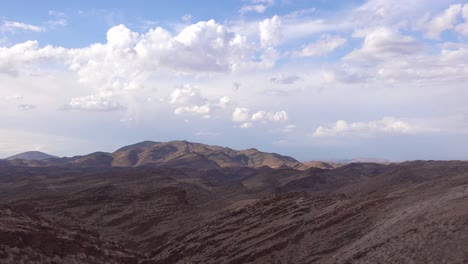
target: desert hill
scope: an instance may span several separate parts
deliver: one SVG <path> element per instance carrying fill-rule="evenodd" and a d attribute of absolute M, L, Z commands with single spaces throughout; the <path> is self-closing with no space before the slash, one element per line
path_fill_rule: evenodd
<path fill-rule="evenodd" d="M 121 246 L 111 241 L 105 241 L 100 238 L 98 233 L 87 230 L 77 226 L 69 226 L 55 222 L 24 212 L 19 211 L 9 206 L 4 205 L 0 205 L 0 263 L 100 263 L 137 263 L 142 256 L 129 252 Z"/>
<path fill-rule="evenodd" d="M 0 165 L 0 263 L 12 263 L 10 259 L 46 261 L 59 258 L 85 263 L 196 263 L 465 263 L 468 259 L 468 221 L 468 161 L 413 161 L 386 164 L 376 163 L 353 163 L 334 168 L 292 169 L 295 160 L 276 154 L 263 153 L 254 149 L 242 151 L 181 141 L 164 143 L 144 142 L 122 148 L 113 153 L 98 152 L 80 157 L 68 158 L 67 162 L 45 166 L 26 166 L 22 163 Z M 30 241 L 31 233 L 56 241 L 64 241 L 59 245 L 50 245 L 36 236 Z M 94 259 L 83 257 L 89 247 L 95 248 Z M 291 166 L 272 167 L 277 161 L 290 162 Z M 121 259 L 102 262 L 109 253 Z M 9 235 L 10 231 L 27 242 L 18 242 Z M 69 242 L 81 246 L 68 249 Z M 239 155 L 245 155 L 248 159 L 233 159 Z M 116 166 L 113 162 L 132 166 Z M 72 234 L 81 234 L 76 239 Z"/>
<path fill-rule="evenodd" d="M 13 160 L 17 159 L 26 160 L 44 160 L 52 158 L 56 158 L 58 157 L 49 154 L 38 151 L 27 151 L 29 152 L 25 152 L 18 154 L 5 158 L 7 160 Z"/>
<path fill-rule="evenodd" d="M 68 165 L 83 167 L 126 167 L 149 166 L 180 168 L 186 167 L 191 168 L 216 169 L 216 168 L 246 166 L 247 167 L 258 167 L 267 166 L 272 168 L 287 167 L 298 169 L 306 169 L 305 165 L 291 157 L 281 155 L 274 153 L 261 152 L 256 149 L 249 149 L 240 151 L 231 149 L 226 147 L 213 146 L 185 141 L 157 142 L 149 141 L 145 141 L 136 144 L 123 147 L 112 153 L 101 152 L 97 152 L 86 155 L 67 158 L 51 158 L 43 159 L 33 162 L 28 159 L 21 159 L 22 154 L 13 156 L 20 160 L 15 161 L 12 165 L 21 166 L 45 166 Z"/>

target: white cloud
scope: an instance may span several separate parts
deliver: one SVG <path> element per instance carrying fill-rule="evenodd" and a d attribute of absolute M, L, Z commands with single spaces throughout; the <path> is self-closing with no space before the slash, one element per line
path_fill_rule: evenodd
<path fill-rule="evenodd" d="M 223 109 L 227 108 L 230 104 L 231 103 L 231 99 L 229 97 L 225 96 L 219 99 L 218 107 L 219 106 L 222 110 Z"/>
<path fill-rule="evenodd" d="M 283 122 L 289 119 L 286 111 L 271 112 L 263 111 L 263 110 L 255 112 L 254 114 L 250 115 L 248 108 L 237 107 L 232 114 L 232 122 L 244 123 L 239 127 L 244 128 L 248 128 L 252 127 L 254 122 L 266 123 L 271 122 Z"/>
<path fill-rule="evenodd" d="M 63 27 L 67 25 L 68 24 L 67 17 L 65 13 L 51 10 L 48 13 L 51 18 L 51 19 L 44 23 L 49 27 L 53 28 L 58 27 Z"/>
<path fill-rule="evenodd" d="M 141 88 L 150 76 L 156 76 L 162 72 L 191 73 L 227 72 L 241 70 L 245 67 L 251 68 L 272 66 L 270 60 L 275 58 L 269 57 L 259 61 L 253 56 L 255 52 L 244 36 L 230 32 L 224 27 L 213 20 L 200 22 L 187 26 L 174 36 L 169 32 L 160 27 L 153 29 L 142 35 L 131 31 L 122 25 L 111 28 L 107 33 L 107 44 L 94 44 L 86 48 L 69 50 L 69 58 L 70 69 L 77 72 L 81 82 L 91 85 L 101 90 L 133 90 Z"/>
<path fill-rule="evenodd" d="M 260 40 L 262 47 L 266 47 L 278 45 L 280 42 L 282 38 L 281 20 L 279 16 L 275 15 L 270 19 L 266 19 L 259 23 Z"/>
<path fill-rule="evenodd" d="M 15 45 L 9 48 L 0 47 L 0 72 L 10 74 L 16 74 L 36 69 L 44 62 L 67 66 L 72 72 L 76 72 L 80 82 L 99 91 L 125 92 L 142 88 L 149 77 L 158 75 L 162 73 L 204 73 L 252 70 L 273 67 L 279 56 L 275 50 L 270 48 L 261 49 L 247 42 L 246 37 L 229 31 L 223 26 L 212 20 L 208 20 L 187 26 L 175 35 L 160 27 L 150 30 L 144 34 L 133 32 L 123 25 L 112 27 L 107 33 L 107 42 L 103 44 L 97 43 L 84 48 L 66 49 L 59 47 L 48 46 L 41 48 L 37 41 L 29 41 Z"/>
<path fill-rule="evenodd" d="M 30 24 L 22 23 L 23 22 L 9 21 L 4 21 L 0 28 L 2 32 L 14 32 L 18 30 L 26 31 L 39 32 L 43 32 L 47 30 L 43 27 L 38 26 Z"/>
<path fill-rule="evenodd" d="M 218 110 L 220 111 L 226 109 L 230 104 L 231 100 L 228 96 L 224 96 L 218 99 L 208 99 L 202 96 L 199 89 L 191 85 L 186 84 L 181 86 L 177 88 L 170 94 L 169 98 L 169 102 L 174 108 L 174 114 L 178 115 L 187 114 L 196 115 L 200 115 L 206 118 L 210 118 L 213 111 Z"/>
<path fill-rule="evenodd" d="M 342 64 L 323 71 L 322 76 L 324 81 L 328 83 L 335 81 L 350 84 L 357 83 L 377 85 L 407 85 L 411 82 L 416 85 L 445 86 L 450 82 L 461 82 L 466 79 L 467 73 L 466 67 L 468 50 L 466 46 L 461 43 L 445 43 L 438 45 L 439 53 L 431 52 L 429 43 L 422 44 L 412 36 L 404 35 L 394 30 L 386 28 L 369 29 L 365 31 L 355 32 L 356 36 L 365 36 L 363 45 L 342 58 Z"/>
<path fill-rule="evenodd" d="M 197 88 L 187 84 L 179 87 L 174 90 L 170 95 L 170 103 L 175 105 L 186 104 L 193 104 L 191 105 L 204 104 L 207 100 L 200 95 L 200 90 Z"/>
<path fill-rule="evenodd" d="M 251 118 L 252 121 L 266 121 L 279 122 L 286 121 L 288 118 L 288 116 L 286 112 L 284 111 L 274 112 L 276 113 L 263 111 L 259 111 L 255 113 L 254 113 Z"/>
<path fill-rule="evenodd" d="M 301 56 L 307 57 L 310 56 L 321 56 L 325 55 L 346 44 L 347 40 L 346 39 L 339 36 L 326 35 L 322 35 L 320 39 L 307 45 L 303 47 L 301 51 L 296 53 L 296 55 Z"/>
<path fill-rule="evenodd" d="M 68 23 L 69 22 L 65 19 L 57 19 L 53 20 L 50 20 L 45 23 L 51 27 L 65 27 Z"/>
<path fill-rule="evenodd" d="M 456 26 L 456 31 L 461 34 L 464 35 L 468 35 L 468 4 L 464 4 L 463 8 L 462 9 L 462 16 L 464 20 L 464 23 L 461 23 Z"/>
<path fill-rule="evenodd" d="M 237 122 L 243 122 L 248 121 L 250 117 L 249 112 L 250 111 L 246 108 L 237 107 L 232 114 L 232 121 Z"/>
<path fill-rule="evenodd" d="M 305 15 L 308 15 L 313 13 L 316 12 L 316 8 L 305 8 L 307 9 L 302 9 L 291 12 L 283 16 L 285 18 L 299 18 Z"/>
<path fill-rule="evenodd" d="M 82 111 L 97 112 L 101 112 L 116 111 L 125 109 L 125 107 L 118 102 L 114 101 L 106 96 L 104 95 L 91 95 L 89 96 L 79 97 L 71 99 L 71 100 L 67 105 L 63 106 L 62 110 L 69 111 Z"/>
<path fill-rule="evenodd" d="M 407 134 L 411 134 L 416 132 L 418 128 L 412 125 L 403 119 L 399 119 L 391 117 L 386 117 L 380 120 L 365 122 L 355 122 L 349 123 L 343 120 L 339 120 L 334 124 L 328 127 L 320 126 L 314 131 L 313 136 L 318 137 L 328 136 L 351 135 L 364 136 L 379 133 Z"/>
<path fill-rule="evenodd" d="M 244 123 L 239 127 L 244 129 L 251 128 L 252 127 L 252 123 L 250 122 L 246 122 Z"/>
<path fill-rule="evenodd" d="M 370 63 L 372 64 L 378 61 L 385 60 L 389 58 L 394 59 L 399 56 L 405 56 L 417 53 L 421 51 L 422 45 L 416 40 L 413 37 L 402 35 L 398 32 L 389 28 L 384 27 L 375 29 L 368 32 L 364 40 L 362 47 L 353 51 L 344 57 L 345 60 L 366 64 Z"/>
<path fill-rule="evenodd" d="M 265 12 L 267 8 L 273 5 L 275 1 L 273 0 L 250 0 L 251 4 L 247 5 L 243 5 L 239 11 L 241 14 L 245 14 L 250 12 L 263 13 Z"/>
<path fill-rule="evenodd" d="M 27 41 L 23 43 L 17 44 L 9 48 L 4 47 L 0 47 L 0 73 L 15 75 L 23 71 L 29 71 L 34 70 L 38 63 L 49 61 L 60 60 L 64 59 L 66 55 L 66 50 L 62 48 L 58 47 L 46 46 L 40 49 L 37 41 Z"/>
<path fill-rule="evenodd" d="M 242 14 L 248 13 L 251 12 L 263 13 L 267 8 L 267 6 L 266 5 L 258 4 L 256 5 L 246 5 L 242 6 L 240 10 L 238 11 Z"/>
<path fill-rule="evenodd" d="M 174 112 L 176 115 L 187 114 L 192 114 L 201 115 L 205 118 L 209 118 L 211 110 L 209 105 L 207 104 L 203 105 L 199 105 L 201 106 L 196 105 L 188 106 L 183 106 L 177 107 L 174 111 Z"/>
<path fill-rule="evenodd" d="M 200 93 L 200 90 L 190 85 L 184 85 L 175 89 L 170 95 L 170 104 L 176 107 L 174 111 L 175 115 L 186 114 L 190 114 L 201 115 L 209 119 L 211 110 L 210 105 L 207 99 L 203 98 Z"/>
<path fill-rule="evenodd" d="M 445 31 L 453 28 L 461 12 L 462 8 L 462 4 L 454 4 L 449 7 L 443 12 L 439 14 L 428 22 L 427 27 L 426 36 L 432 39 L 438 39 L 441 33 Z"/>

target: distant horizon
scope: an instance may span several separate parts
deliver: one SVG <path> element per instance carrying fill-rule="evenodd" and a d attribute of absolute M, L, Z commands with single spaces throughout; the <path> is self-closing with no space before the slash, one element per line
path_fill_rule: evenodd
<path fill-rule="evenodd" d="M 285 156 L 289 156 L 297 160 L 302 163 L 307 162 L 316 161 L 323 162 L 342 163 L 357 162 L 354 160 L 363 160 L 362 162 L 378 163 L 387 162 L 397 163 L 401 162 L 421 160 L 427 161 L 428 160 L 435 160 L 433 159 L 421 159 L 399 160 L 392 160 L 381 157 L 376 156 L 372 157 L 359 156 L 351 157 L 344 157 L 317 159 L 300 159 L 293 156 L 278 152 L 265 151 L 261 149 L 255 147 L 245 148 L 240 149 L 222 145 L 218 145 L 214 144 L 213 146 L 225 147 L 236 150 L 244 150 L 254 148 L 262 152 L 273 153 L 279 154 Z M 123 145 L 113 150 L 95 150 L 90 152 L 84 153 L 73 154 L 65 155 L 58 155 L 46 151 L 38 150 L 29 150 L 16 153 L 2 157 L 0 159 L 6 159 L 16 155 L 31 152 L 38 152 L 54 156 L 61 158 L 86 155 L 98 152 L 112 153 L 123 147 L 145 142 L 165 143 L 177 141 L 186 141 L 190 143 L 196 143 L 200 144 L 209 145 L 202 142 L 196 142 L 179 139 L 174 139 L 176 140 L 164 141 L 145 140 L 128 144 Z M 442 161 L 448 161 L 452 159 L 436 159 Z M 463 161 L 465 159 L 454 159 L 452 160 L 459 160 Z"/>
<path fill-rule="evenodd" d="M 40 150 L 64 156 L 100 150 L 108 151 L 147 138 L 169 141 L 176 138 L 239 149 L 252 147 L 305 160 L 345 159 L 355 157 L 381 157 L 392 161 L 415 160 L 467 160 L 468 138 L 468 88 L 468 4 L 461 1 L 405 1 L 395 0 L 307 1 L 306 0 L 158 1 L 67 2 L 52 0 L 37 2 L 20 0 L 3 2 L 0 12 L 0 158 L 29 150 Z"/>

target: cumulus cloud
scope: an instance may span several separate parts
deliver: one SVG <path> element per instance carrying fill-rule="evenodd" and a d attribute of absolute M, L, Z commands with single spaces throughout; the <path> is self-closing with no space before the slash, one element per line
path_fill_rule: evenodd
<path fill-rule="evenodd" d="M 417 40 L 410 36 L 405 36 L 394 30 L 386 27 L 382 27 L 369 31 L 366 35 L 362 47 L 353 51 L 344 57 L 345 60 L 363 63 L 365 64 L 372 63 L 390 58 L 394 58 L 400 56 L 405 56 L 421 52 L 422 46 Z"/>
<path fill-rule="evenodd" d="M 192 85 L 187 84 L 177 87 L 170 95 L 169 102 L 174 108 L 174 114 L 179 115 L 185 114 L 196 115 L 200 115 L 206 118 L 210 118 L 213 111 L 226 109 L 230 104 L 231 100 L 228 96 L 224 96 L 218 99 L 209 99 L 202 96 L 200 90 Z"/>
<path fill-rule="evenodd" d="M 303 80 L 302 78 L 296 75 L 287 75 L 289 76 L 284 76 L 274 77 L 270 78 L 270 82 L 278 84 L 292 84 L 297 82 Z"/>
<path fill-rule="evenodd" d="M 67 66 L 73 71 L 77 73 L 82 82 L 104 89 L 138 88 L 149 75 L 153 75 L 166 69 L 177 72 L 221 72 L 241 70 L 246 65 L 249 69 L 256 67 L 267 67 L 272 64 L 267 60 L 274 59 L 266 50 L 263 54 L 265 62 L 256 55 L 257 49 L 248 42 L 245 36 L 231 32 L 213 20 L 208 20 L 187 26 L 175 35 L 160 27 L 150 30 L 144 34 L 133 32 L 123 25 L 112 27 L 107 33 L 107 42 L 103 44 L 97 43 L 84 48 L 70 49 L 48 46 L 40 49 L 37 41 L 30 41 L 18 44 L 10 48 L 0 48 L 0 54 L 3 59 L 0 63 L 0 72 L 16 72 L 18 67 L 37 63 L 42 59 L 52 59 Z"/>
<path fill-rule="evenodd" d="M 453 29 L 456 22 L 462 10 L 462 4 L 455 4 L 448 7 L 447 9 L 430 20 L 427 26 L 426 37 L 433 39 L 438 39 L 441 33 L 447 30 Z"/>
<path fill-rule="evenodd" d="M 321 56 L 325 55 L 346 44 L 347 40 L 339 36 L 327 35 L 322 35 L 320 39 L 307 45 L 303 47 L 301 51 L 294 53 L 298 56 L 308 57 L 313 56 Z"/>
<path fill-rule="evenodd" d="M 22 23 L 23 22 L 9 21 L 4 21 L 0 27 L 1 31 L 6 32 L 14 32 L 18 30 L 25 31 L 39 32 L 43 32 L 47 30 L 43 27 L 38 26 L 30 24 Z"/>
<path fill-rule="evenodd" d="M 174 112 L 176 115 L 185 114 L 190 114 L 201 115 L 207 118 L 209 117 L 211 110 L 210 105 L 207 99 L 202 97 L 199 89 L 194 87 L 190 85 L 184 85 L 175 89 L 170 95 L 170 103 L 175 107 Z"/>
<path fill-rule="evenodd" d="M 230 105 L 231 101 L 231 99 L 229 97 L 225 96 L 221 98 L 220 97 L 218 104 L 218 105 L 221 109 L 225 109 L 226 108 Z"/>
<path fill-rule="evenodd" d="M 178 34 L 174 34 L 160 27 L 154 28 L 143 34 L 133 32 L 124 25 L 119 25 L 108 29 L 106 43 L 96 43 L 84 48 L 68 49 L 50 46 L 40 47 L 37 41 L 29 41 L 15 45 L 9 48 L 0 47 L 0 72 L 10 74 L 17 74 L 22 71 L 26 71 L 38 66 L 45 61 L 64 65 L 77 74 L 80 82 L 98 90 L 126 91 L 142 88 L 150 76 L 156 76 L 162 72 L 191 73 L 206 73 L 251 70 L 272 67 L 279 57 L 275 50 L 268 48 L 260 49 L 248 41 L 245 36 L 229 31 L 226 27 L 213 20 L 209 20 L 190 25 L 182 29 Z M 274 17 L 273 24 L 278 20 Z M 274 40 L 268 39 L 269 43 Z"/>
<path fill-rule="evenodd" d="M 249 120 L 250 118 L 249 111 L 247 108 L 237 107 L 232 114 L 232 121 L 237 122 L 244 122 Z"/>
<path fill-rule="evenodd" d="M 439 53 L 429 53 L 427 47 L 430 45 L 421 43 L 412 36 L 403 35 L 397 31 L 384 27 L 359 32 L 355 32 L 357 37 L 361 37 L 365 36 L 364 42 L 360 48 L 354 50 L 342 58 L 342 64 L 333 67 L 323 71 L 322 74 L 324 81 L 329 82 L 338 81 L 349 84 L 358 83 L 370 83 L 374 81 L 381 83 L 384 81 L 388 84 L 405 83 L 413 82 L 433 86 L 440 85 L 444 86 L 449 82 L 465 80 L 467 75 L 466 67 L 468 50 L 465 44 L 459 43 L 443 43 L 438 46 Z"/>
<path fill-rule="evenodd" d="M 62 107 L 62 110 L 69 111 L 77 111 L 98 112 L 103 112 L 116 111 L 125 109 L 125 107 L 118 102 L 111 99 L 106 96 L 100 95 L 91 95 L 89 96 L 79 97 L 71 99 L 71 101 L 66 105 Z"/>
<path fill-rule="evenodd" d="M 380 120 L 365 122 L 353 122 L 349 123 L 343 120 L 339 120 L 332 125 L 328 127 L 320 126 L 314 131 L 313 136 L 318 137 L 330 136 L 351 135 L 364 136 L 379 133 L 407 134 L 416 133 L 417 128 L 409 123 L 403 119 L 399 119 L 391 117 L 386 117 Z"/>
<path fill-rule="evenodd" d="M 286 112 L 284 111 L 274 112 L 276 113 L 263 111 L 259 111 L 255 113 L 254 113 L 251 118 L 252 121 L 268 121 L 277 122 L 286 121 L 288 118 L 288 116 Z"/>
<path fill-rule="evenodd" d="M 185 114 L 192 114 L 201 115 L 206 118 L 209 118 L 211 110 L 209 105 L 207 104 L 203 105 L 199 105 L 201 106 L 196 105 L 188 106 L 180 106 L 175 109 L 174 112 L 176 115 Z"/>
<path fill-rule="evenodd" d="M 118 97 L 130 98 L 138 90 L 143 90 L 148 80 L 153 77 L 167 73 L 184 74 L 211 73 L 216 72 L 232 72 L 273 67 L 279 56 L 277 52 L 270 47 L 261 48 L 248 42 L 245 36 L 229 31 L 226 27 L 212 20 L 191 24 L 174 34 L 160 27 L 154 28 L 143 34 L 132 31 L 124 25 L 119 25 L 108 29 L 106 43 L 97 43 L 81 48 L 68 49 L 51 46 L 40 47 L 38 41 L 29 41 L 9 47 L 0 47 L 0 73 L 15 75 L 47 70 L 52 64 L 52 69 L 62 66 L 66 70 L 76 73 L 79 82 L 93 90 L 92 95 L 72 99 L 63 109 L 68 110 L 97 111 L 113 111 L 128 108 L 120 102 L 127 102 Z M 226 108 L 229 103 L 227 98 L 219 98 L 211 100 L 206 100 L 202 103 L 180 104 L 173 103 L 175 114 L 195 114 L 209 117 L 214 110 Z M 233 88 L 240 87 L 239 82 Z M 111 97 L 107 96 L 110 92 Z"/>
<path fill-rule="evenodd" d="M 26 41 L 26 42 L 15 45 L 9 48 L 4 47 L 0 47 L 0 73 L 12 75 L 16 75 L 20 72 L 33 70 L 38 64 L 49 61 L 62 60 L 66 58 L 66 49 L 59 47 L 54 47 L 49 45 L 42 48 L 39 47 L 39 43 L 36 41 Z"/>
<path fill-rule="evenodd" d="M 279 16 L 276 15 L 272 17 L 273 18 L 263 20 L 259 24 L 260 40 L 262 47 L 277 46 L 280 42 L 282 37 L 281 20 Z"/>
<path fill-rule="evenodd" d="M 252 127 L 254 122 L 268 123 L 269 122 L 283 122 L 289 119 L 286 111 L 270 112 L 265 111 L 261 110 L 256 112 L 251 115 L 249 109 L 241 107 L 237 107 L 232 114 L 232 122 L 244 123 L 239 127 L 244 128 L 248 128 Z"/>

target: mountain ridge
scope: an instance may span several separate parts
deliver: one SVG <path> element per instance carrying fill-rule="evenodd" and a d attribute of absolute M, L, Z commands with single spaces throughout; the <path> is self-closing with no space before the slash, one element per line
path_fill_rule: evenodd
<path fill-rule="evenodd" d="M 57 156 L 51 155 L 43 152 L 37 151 L 27 151 L 12 156 L 6 157 L 5 160 L 13 160 L 17 159 L 30 160 L 45 160 L 51 158 L 58 158 Z"/>
<path fill-rule="evenodd" d="M 213 169 L 217 168 L 242 166 L 247 167 L 260 167 L 267 166 L 273 168 L 287 167 L 297 169 L 307 169 L 306 165 L 291 157 L 282 155 L 275 153 L 262 152 L 254 148 L 243 150 L 235 150 L 230 148 L 213 145 L 209 145 L 181 140 L 176 140 L 167 142 L 144 141 L 122 147 L 113 152 L 96 152 L 85 155 L 58 158 L 54 156 L 47 158 L 30 160 L 20 158 L 11 164 L 19 166 L 55 166 L 64 165 L 84 167 L 129 167 L 148 166 L 171 167 L 187 167 L 199 169 Z"/>

